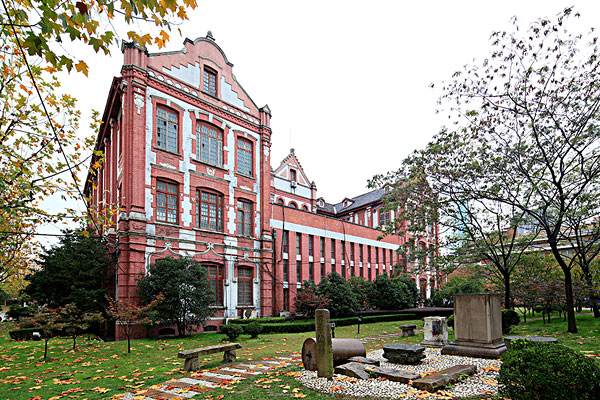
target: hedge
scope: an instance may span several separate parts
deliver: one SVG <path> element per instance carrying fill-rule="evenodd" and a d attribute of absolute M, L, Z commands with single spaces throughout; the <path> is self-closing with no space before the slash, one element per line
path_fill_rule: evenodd
<path fill-rule="evenodd" d="M 294 319 L 282 317 L 264 317 L 263 318 L 259 318 L 237 319 L 232 319 L 228 321 L 228 323 L 233 324 L 248 324 L 257 321 L 261 323 L 261 324 L 270 323 L 280 323 L 289 321 L 293 321 Z"/>
<path fill-rule="evenodd" d="M 33 338 L 33 333 L 39 331 L 39 329 L 37 328 L 22 328 L 24 329 L 19 329 L 13 330 L 9 332 L 9 336 L 14 340 L 32 340 Z"/>
<path fill-rule="evenodd" d="M 313 320 L 306 320 L 290 321 L 278 323 L 262 323 L 262 319 L 257 319 L 261 324 L 263 328 L 262 331 L 263 334 L 272 333 L 297 333 L 313 331 L 315 330 L 315 325 Z M 416 314 L 396 314 L 394 315 L 382 315 L 366 316 L 362 318 L 361 324 L 396 321 L 411 320 L 417 319 Z M 336 327 L 355 325 L 358 323 L 357 317 L 347 317 L 343 318 L 331 319 L 336 325 Z"/>

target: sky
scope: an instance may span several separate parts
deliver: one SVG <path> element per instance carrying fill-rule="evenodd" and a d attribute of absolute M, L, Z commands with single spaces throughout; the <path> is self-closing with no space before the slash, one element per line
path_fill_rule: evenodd
<path fill-rule="evenodd" d="M 258 106 L 268 104 L 272 112 L 272 164 L 275 168 L 293 147 L 309 179 L 315 181 L 319 195 L 331 203 L 366 192 L 367 180 L 374 175 L 397 168 L 405 156 L 425 145 L 444 124 L 443 116 L 435 114 L 438 93 L 429 85 L 450 79 L 452 73 L 475 58 L 480 59 L 488 54 L 490 33 L 509 27 L 511 18 L 516 15 L 523 25 L 542 17 L 552 16 L 571 4 L 582 14 L 581 23 L 591 27 L 600 13 L 600 2 L 583 0 L 425 1 L 346 1 L 209 0 L 199 0 L 197 10 L 190 12 L 190 20 L 180 25 L 181 37 L 174 31 L 165 51 L 182 49 L 185 37 L 192 39 L 202 36 L 209 30 L 234 66 L 233 73 Z M 64 88 L 77 98 L 83 113 L 82 134 L 87 133 L 85 120 L 94 108 L 102 113 L 113 76 L 118 76 L 123 62 L 121 51 L 116 46 L 111 56 L 93 55 L 86 57 L 91 70 L 88 77 L 72 74 L 63 78 Z M 57 198 L 50 198 L 43 204 L 46 209 L 56 211 L 65 207 L 65 203 Z M 41 232 L 56 232 L 61 226 L 49 225 L 41 228 Z"/>

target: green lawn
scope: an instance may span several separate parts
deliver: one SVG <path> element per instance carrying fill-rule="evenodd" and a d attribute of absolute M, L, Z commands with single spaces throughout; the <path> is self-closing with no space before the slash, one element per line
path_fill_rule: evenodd
<path fill-rule="evenodd" d="M 224 335 L 212 333 L 202 334 L 183 339 L 156 340 L 146 339 L 134 341 L 132 353 L 127 355 L 125 342 L 103 342 L 82 338 L 78 340 L 79 350 L 71 352 L 71 341 L 67 339 L 55 339 L 50 341 L 49 347 L 50 361 L 42 362 L 43 342 L 16 342 L 9 339 L 7 334 L 8 326 L 0 324 L 0 399 L 26 400 L 31 399 L 57 400 L 61 398 L 106 399 L 123 392 L 164 382 L 170 379 L 185 376 L 181 360 L 177 359 L 177 350 L 203 346 L 221 341 Z M 217 400 L 220 394 L 233 399 L 289 398 L 297 394 L 304 395 L 306 399 L 322 399 L 331 397 L 309 391 L 298 384 L 292 375 L 301 368 L 294 365 L 284 370 L 275 371 L 266 383 L 256 379 L 247 379 L 229 389 L 216 389 L 205 397 Z M 556 335 L 564 344 L 592 354 L 600 353 L 600 322 L 587 315 L 578 316 L 579 335 L 565 334 L 566 324 L 557 318 L 550 324 L 544 325 L 541 320 L 535 320 L 514 328 L 514 334 Z M 300 351 L 303 340 L 309 337 L 310 333 L 264 335 L 255 340 L 243 335 L 239 340 L 243 347 L 238 353 L 238 360 L 256 360 Z M 399 325 L 408 321 L 361 325 L 361 335 L 356 335 L 356 326 L 341 327 L 336 329 L 336 337 L 357 337 L 374 336 L 397 331 Z M 204 367 L 214 367 L 220 365 L 221 353 L 203 359 Z M 367 351 L 381 347 L 385 340 L 368 342 Z M 408 342 L 420 342 L 422 335 L 402 340 Z M 423 321 L 412 321 L 421 327 Z"/>

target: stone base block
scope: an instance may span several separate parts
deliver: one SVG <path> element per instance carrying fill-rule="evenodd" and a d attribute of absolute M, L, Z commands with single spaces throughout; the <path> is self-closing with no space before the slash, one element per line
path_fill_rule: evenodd
<path fill-rule="evenodd" d="M 483 344 L 471 342 L 457 342 L 452 342 L 444 346 L 441 351 L 441 354 L 446 355 L 451 355 L 480 358 L 497 359 L 507 350 L 507 348 L 504 342 L 500 342 L 493 344 Z"/>
<path fill-rule="evenodd" d="M 447 342 L 441 341 L 424 340 L 420 343 L 422 346 L 429 347 L 439 348 L 444 346 L 447 345 Z"/>

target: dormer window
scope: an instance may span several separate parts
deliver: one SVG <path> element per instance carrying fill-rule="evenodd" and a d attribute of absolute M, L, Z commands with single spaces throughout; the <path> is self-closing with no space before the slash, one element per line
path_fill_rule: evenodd
<path fill-rule="evenodd" d="M 203 91 L 208 94 L 215 97 L 217 96 L 217 72 L 214 70 L 204 65 L 203 76 Z"/>
<path fill-rule="evenodd" d="M 296 182 L 297 180 L 297 173 L 295 169 L 290 169 L 290 179 L 292 182 Z"/>

